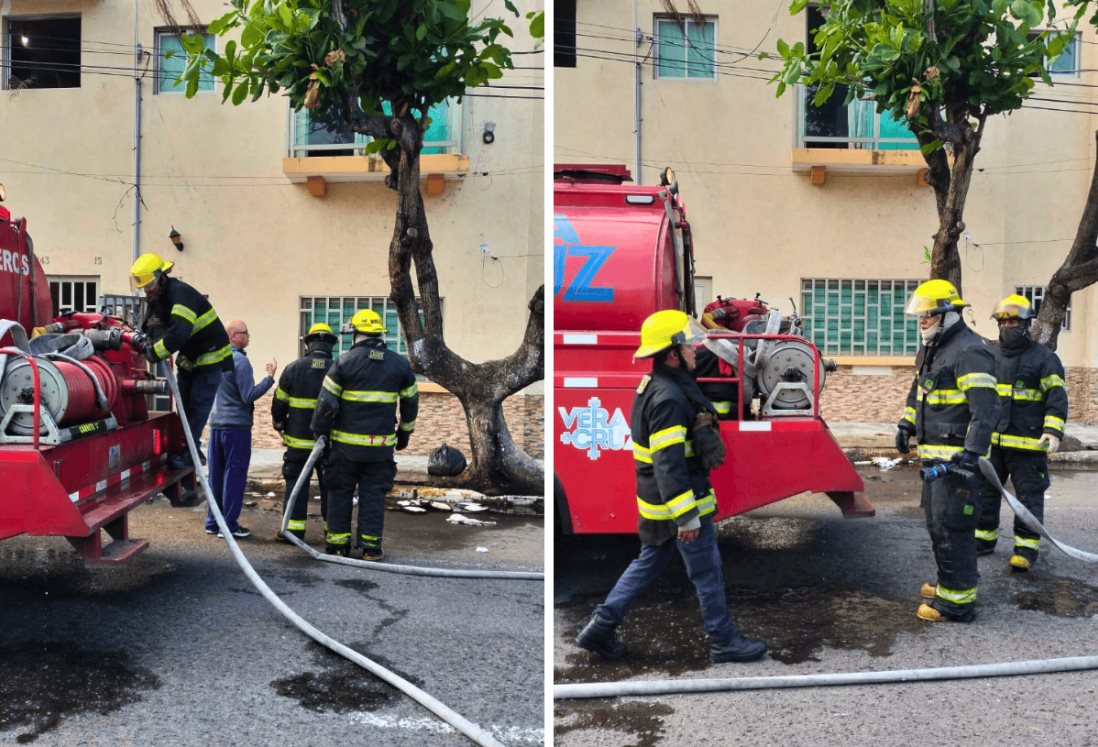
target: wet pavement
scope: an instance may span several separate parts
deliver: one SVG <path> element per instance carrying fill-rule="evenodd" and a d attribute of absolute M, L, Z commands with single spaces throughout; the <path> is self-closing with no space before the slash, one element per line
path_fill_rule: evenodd
<path fill-rule="evenodd" d="M 758 663 L 710 665 L 696 600 L 680 562 L 642 596 L 619 633 L 632 652 L 625 662 L 607 663 L 573 646 L 573 637 L 637 551 L 636 537 L 570 538 L 556 547 L 554 678 L 557 683 L 679 678 L 705 678 L 886 670 L 1098 654 L 1098 568 L 1067 557 L 1048 545 L 1031 573 L 1011 573 L 1005 539 L 996 554 L 980 558 L 979 614 L 974 624 L 928 624 L 915 618 L 920 583 L 934 580 L 934 566 L 918 496 L 917 470 L 907 467 L 885 472 L 862 468 L 867 494 L 878 510 L 875 519 L 844 520 L 826 496 L 799 496 L 724 522 L 719 532 L 730 605 L 743 633 L 768 640 L 771 653 Z M 751 744 L 821 744 L 829 741 L 898 743 L 939 723 L 960 724 L 958 733 L 984 745 L 994 740 L 1013 743 L 1041 728 L 1039 743 L 1095 744 L 1096 719 L 1080 699 L 1098 692 L 1098 675 L 1087 673 L 870 687 L 766 691 L 556 702 L 553 710 L 558 745 Z M 1098 507 L 1093 500 L 1098 478 L 1093 472 L 1057 471 L 1046 504 L 1046 524 L 1058 539 L 1087 551 L 1098 551 Z M 1009 693 L 1035 693 L 1021 709 Z M 1009 538 L 1012 518 L 1004 502 L 1003 535 Z"/>
<path fill-rule="evenodd" d="M 131 536 L 150 539 L 150 548 L 123 567 L 87 569 L 64 539 L 19 537 L 0 542 L 0 743 L 51 745 L 344 745 L 370 743 L 390 745 L 467 745 L 467 740 L 401 692 L 311 641 L 274 610 L 239 570 L 222 540 L 204 534 L 204 508 L 176 509 L 160 498 L 130 513 Z M 260 575 L 290 607 L 327 634 L 403 676 L 509 744 L 540 744 L 543 737 L 543 584 L 539 582 L 411 577 L 313 561 L 297 548 L 273 540 L 281 518 L 280 483 L 252 483 L 240 522 L 255 534 L 239 544 Z M 446 525 L 444 512 L 416 515 L 386 512 L 386 558 L 396 563 L 450 567 L 542 570 L 542 519 L 481 513 L 494 527 Z M 322 547 L 319 516 L 310 517 L 308 541 Z"/>

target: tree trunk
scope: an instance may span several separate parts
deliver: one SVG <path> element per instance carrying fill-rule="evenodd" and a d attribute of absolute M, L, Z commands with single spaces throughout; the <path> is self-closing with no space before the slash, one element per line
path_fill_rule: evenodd
<path fill-rule="evenodd" d="M 1097 157 L 1087 198 L 1072 247 L 1064 261 L 1051 277 L 1047 285 L 1039 314 L 1034 324 L 1032 334 L 1034 339 L 1056 349 L 1059 334 L 1072 293 L 1098 281 L 1098 159 Z M 1094 135 L 1098 147 L 1098 130 Z"/>
<path fill-rule="evenodd" d="M 542 494 L 544 472 L 538 463 L 515 444 L 504 421 L 502 403 L 509 396 L 544 377 L 544 287 L 538 289 L 530 301 L 526 333 L 518 351 L 503 359 L 474 364 L 455 354 L 445 344 L 437 276 L 432 253 L 433 248 L 419 184 L 419 158 L 422 147 L 422 133 L 414 118 L 406 114 L 389 120 L 389 136 L 397 140 L 398 146 L 381 154 L 390 168 L 389 184 L 397 191 L 397 211 L 389 258 L 391 293 L 408 344 L 411 367 L 456 395 L 465 410 L 472 452 L 469 467 L 458 477 L 442 481 L 445 485 L 473 488 L 487 493 Z M 412 281 L 413 265 L 421 304 L 417 307 Z"/>

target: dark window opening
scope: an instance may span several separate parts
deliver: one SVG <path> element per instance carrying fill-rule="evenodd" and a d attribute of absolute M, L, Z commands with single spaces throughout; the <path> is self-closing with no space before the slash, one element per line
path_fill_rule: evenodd
<path fill-rule="evenodd" d="M 336 110 L 323 114 L 309 112 L 307 117 L 304 145 L 316 146 L 321 145 L 355 144 L 355 133 L 350 127 L 341 121 Z M 307 156 L 351 156 L 355 154 L 354 148 L 350 147 L 346 149 L 329 149 L 310 151 Z"/>
<path fill-rule="evenodd" d="M 81 18 L 52 18 L 29 20 L 9 19 L 7 44 L 9 51 L 9 62 L 8 89 L 78 88 L 81 84 Z"/>
<path fill-rule="evenodd" d="M 554 67 L 575 68 L 577 63 L 576 47 L 577 43 L 576 32 L 576 0 L 557 0 L 554 4 Z"/>
<path fill-rule="evenodd" d="M 807 86 L 805 98 L 805 122 L 804 133 L 806 137 L 849 137 L 850 133 L 848 111 L 845 101 L 848 90 L 847 86 L 836 86 L 829 100 L 820 107 L 815 106 L 812 102 L 819 86 Z M 806 9 L 807 23 L 807 33 L 806 48 L 810 54 L 819 51 L 815 41 L 815 32 L 825 21 L 824 14 L 818 6 L 812 5 Z M 850 148 L 849 144 L 845 142 L 816 141 L 810 145 L 814 148 Z"/>

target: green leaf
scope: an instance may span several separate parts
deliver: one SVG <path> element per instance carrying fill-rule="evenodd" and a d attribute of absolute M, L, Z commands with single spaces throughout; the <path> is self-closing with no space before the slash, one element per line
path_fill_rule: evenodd
<path fill-rule="evenodd" d="M 247 81 L 243 81 L 232 91 L 232 102 L 235 107 L 241 104 L 247 96 L 249 87 Z"/>
<path fill-rule="evenodd" d="M 415 36 L 418 41 L 422 41 L 426 38 L 427 32 L 427 28 L 425 24 L 420 24 L 416 29 Z"/>
<path fill-rule="evenodd" d="M 923 250 L 923 261 L 929 264 L 932 260 L 932 255 L 930 249 L 924 245 Z"/>
<path fill-rule="evenodd" d="M 544 38 L 545 34 L 544 24 L 545 20 L 544 12 L 538 12 L 530 21 L 530 27 L 529 31 L 531 36 L 538 39 Z M 506 4 L 510 5 L 510 1 Z"/>
<path fill-rule="evenodd" d="M 789 56 L 789 46 L 783 39 L 779 38 L 776 42 L 776 47 L 779 54 L 783 59 L 787 59 Z"/>
<path fill-rule="evenodd" d="M 434 4 L 435 6 L 443 15 L 452 20 L 463 22 L 467 21 L 467 13 L 445 1 Z"/>
<path fill-rule="evenodd" d="M 796 15 L 803 11 L 809 5 L 809 0 L 793 0 L 789 8 L 790 15 Z"/>
<path fill-rule="evenodd" d="M 943 147 L 944 143 L 942 140 L 936 139 L 935 140 L 920 146 L 920 153 L 925 156 Z"/>

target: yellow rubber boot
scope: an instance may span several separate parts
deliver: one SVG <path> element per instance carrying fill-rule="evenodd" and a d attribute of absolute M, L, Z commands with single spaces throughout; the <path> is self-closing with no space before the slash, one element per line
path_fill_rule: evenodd
<path fill-rule="evenodd" d="M 934 599 L 936 596 L 936 585 L 929 583 L 923 583 L 920 589 L 920 596 L 925 599 Z"/>
<path fill-rule="evenodd" d="M 933 622 L 940 622 L 945 621 L 948 619 L 937 610 L 929 605 L 924 603 L 919 606 L 916 613 L 917 617 L 923 620 Z"/>
<path fill-rule="evenodd" d="M 1015 554 L 1009 558 L 1009 564 L 1014 571 L 1028 571 L 1032 565 L 1031 561 L 1021 555 Z"/>

